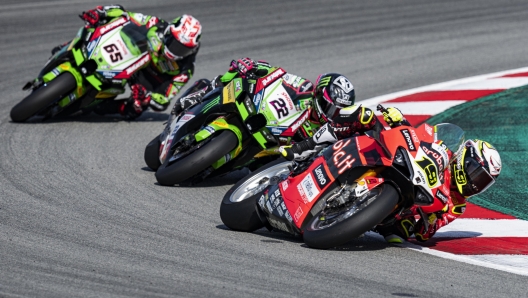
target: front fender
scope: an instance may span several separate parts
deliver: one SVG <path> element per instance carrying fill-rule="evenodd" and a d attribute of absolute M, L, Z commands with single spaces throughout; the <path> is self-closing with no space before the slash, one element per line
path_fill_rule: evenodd
<path fill-rule="evenodd" d="M 62 99 L 58 103 L 60 107 L 64 107 L 68 105 L 73 101 L 83 96 L 87 92 L 87 88 L 83 85 L 83 77 L 79 70 L 78 71 L 69 61 L 60 64 L 42 77 L 43 82 L 47 83 L 53 80 L 58 77 L 61 73 L 67 72 L 71 73 L 74 77 L 77 83 L 77 88 L 68 96 Z"/>
<path fill-rule="evenodd" d="M 218 168 L 232 159 L 238 156 L 242 149 L 242 133 L 240 129 L 235 125 L 229 124 L 223 117 L 219 117 L 210 123 L 202 129 L 195 134 L 195 139 L 198 143 L 210 137 L 214 134 L 220 131 L 224 130 L 228 130 L 234 133 L 238 140 L 238 144 L 236 148 L 229 153 L 229 155 L 224 157 L 213 164 L 213 168 L 217 169 Z"/>

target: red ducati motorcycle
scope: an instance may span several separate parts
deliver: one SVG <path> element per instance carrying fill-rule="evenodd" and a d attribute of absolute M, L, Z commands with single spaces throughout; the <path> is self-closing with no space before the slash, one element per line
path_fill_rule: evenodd
<path fill-rule="evenodd" d="M 446 123 L 433 126 L 424 124 L 417 128 L 402 126 L 379 132 L 370 131 L 362 135 L 341 140 L 323 150 L 306 162 L 294 163 L 281 159 L 268 164 L 251 173 L 233 186 L 223 198 L 220 209 L 220 217 L 224 224 L 232 230 L 251 232 L 263 227 L 301 236 L 309 247 L 326 249 L 341 245 L 380 225 L 389 225 L 414 206 L 423 219 L 425 214 L 441 209 L 448 203 L 450 176 L 444 177 L 445 168 L 449 165 L 450 152 L 456 152 L 464 142 L 464 131 L 458 126 Z M 384 111 L 383 106 L 378 106 L 379 110 Z"/>

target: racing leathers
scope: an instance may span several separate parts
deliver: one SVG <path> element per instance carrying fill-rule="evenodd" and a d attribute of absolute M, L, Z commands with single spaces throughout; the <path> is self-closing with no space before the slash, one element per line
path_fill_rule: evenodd
<path fill-rule="evenodd" d="M 141 28 L 146 38 L 151 62 L 146 64 L 128 81 L 132 92 L 130 99 L 118 100 L 107 100 L 96 107 L 94 112 L 101 114 L 119 113 L 129 119 L 134 119 L 149 107 L 156 111 L 164 111 L 169 105 L 171 100 L 192 77 L 194 70 L 194 64 L 198 49 L 188 56 L 180 60 L 169 60 L 163 53 L 163 34 L 169 23 L 157 17 L 128 11 L 119 5 L 99 6 L 80 17 L 86 21 L 87 26 L 99 26 L 120 17 L 124 16 Z"/>

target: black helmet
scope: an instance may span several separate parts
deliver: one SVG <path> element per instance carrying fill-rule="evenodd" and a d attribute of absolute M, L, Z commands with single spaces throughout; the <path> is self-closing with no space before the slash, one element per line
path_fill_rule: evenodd
<path fill-rule="evenodd" d="M 483 192 L 493 184 L 501 172 L 502 164 L 500 156 L 498 152 L 492 145 L 487 142 L 479 140 L 468 140 L 459 150 L 456 154 L 452 162 L 452 182 L 456 185 L 459 192 L 465 197 L 469 197 Z"/>
<path fill-rule="evenodd" d="M 197 19 L 190 15 L 185 15 L 178 18 L 174 19 L 165 31 L 164 38 L 164 48 L 163 53 L 166 58 L 170 60 L 179 60 L 196 52 L 199 46 L 199 40 L 201 36 L 202 27 L 200 23 Z"/>
<path fill-rule="evenodd" d="M 318 115 L 321 122 L 327 122 L 333 118 L 338 113 L 341 108 L 352 106 L 355 101 L 355 92 L 352 83 L 343 75 L 335 73 L 327 73 L 319 76 L 316 82 L 316 87 L 314 92 L 315 110 Z"/>

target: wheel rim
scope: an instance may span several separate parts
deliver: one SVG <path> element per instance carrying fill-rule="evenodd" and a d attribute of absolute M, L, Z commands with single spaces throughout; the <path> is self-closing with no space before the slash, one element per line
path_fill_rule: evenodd
<path fill-rule="evenodd" d="M 231 202 L 240 202 L 252 196 L 266 188 L 269 184 L 271 177 L 279 177 L 282 175 L 287 175 L 290 173 L 290 169 L 288 167 L 292 162 L 283 162 L 266 169 L 251 177 L 234 190 L 229 198 Z"/>
<path fill-rule="evenodd" d="M 368 193 L 364 198 L 357 200 L 351 204 L 338 210 L 330 212 L 326 214 L 322 214 L 323 210 L 313 217 L 311 221 L 309 226 L 311 230 L 322 230 L 330 227 L 348 218 L 362 210 L 372 203 L 379 195 L 381 192 L 381 188 L 375 188 Z"/>

